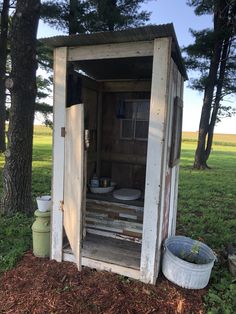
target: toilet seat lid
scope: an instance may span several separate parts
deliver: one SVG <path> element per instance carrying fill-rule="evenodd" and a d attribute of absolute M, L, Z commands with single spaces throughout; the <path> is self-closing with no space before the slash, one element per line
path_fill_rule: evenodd
<path fill-rule="evenodd" d="M 113 197 L 120 200 L 124 200 L 128 201 L 135 200 L 139 199 L 141 195 L 141 191 L 137 189 L 133 189 L 123 188 L 121 189 L 115 190 L 113 193 Z"/>

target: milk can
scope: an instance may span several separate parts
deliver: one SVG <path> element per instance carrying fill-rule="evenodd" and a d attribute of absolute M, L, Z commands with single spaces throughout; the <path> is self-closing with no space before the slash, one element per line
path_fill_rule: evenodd
<path fill-rule="evenodd" d="M 35 214 L 36 219 L 32 226 L 33 242 L 33 252 L 35 256 L 40 257 L 49 257 L 50 253 L 50 211 L 43 212 L 38 210 L 36 210 L 34 214 Z"/>

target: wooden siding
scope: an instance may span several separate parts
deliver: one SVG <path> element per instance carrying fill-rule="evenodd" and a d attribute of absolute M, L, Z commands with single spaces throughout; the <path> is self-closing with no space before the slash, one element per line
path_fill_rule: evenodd
<path fill-rule="evenodd" d="M 173 126 L 172 124 L 174 120 L 173 117 L 174 112 L 173 107 L 176 95 L 182 99 L 183 80 L 176 66 L 172 59 L 171 64 L 171 69 L 169 93 L 168 103 L 169 111 L 169 120 L 168 137 L 167 160 L 166 171 L 165 169 L 166 175 L 166 183 L 164 192 L 165 194 L 164 217 L 162 228 L 162 237 L 161 235 L 162 240 L 170 236 L 175 234 L 175 223 L 177 208 L 177 201 L 178 179 L 178 170 L 179 166 L 178 164 L 172 168 L 169 166 L 169 162 L 171 150 L 172 140 L 172 130 Z"/>
<path fill-rule="evenodd" d="M 121 187 L 136 188 L 144 190 L 145 182 L 146 156 L 147 150 L 147 141 L 129 140 L 120 139 L 120 127 L 121 120 L 117 118 L 117 112 L 116 114 L 118 97 L 126 100 L 129 99 L 150 99 L 150 92 L 137 92 L 129 93 L 105 93 L 103 98 L 102 117 L 102 144 L 101 161 L 102 159 L 101 175 L 110 177 Z"/>
<path fill-rule="evenodd" d="M 87 84 L 83 84 L 82 87 L 82 99 L 85 109 L 85 129 L 89 131 L 89 147 L 87 153 L 87 163 L 86 167 L 87 177 L 87 181 L 88 183 L 93 174 L 96 169 L 96 165 L 97 143 L 97 123 L 98 101 L 98 90 L 88 88 L 90 87 L 88 86 L 87 88 Z"/>
<path fill-rule="evenodd" d="M 176 229 L 176 223 L 177 209 L 178 193 L 179 173 L 179 164 L 177 164 L 171 171 L 171 182 L 170 199 L 170 203 L 169 207 L 170 213 L 169 211 L 168 226 L 168 236 L 175 235 Z M 180 72 L 177 69 L 177 77 L 176 92 L 176 96 L 181 97 L 179 98 L 183 100 L 183 94 L 184 80 Z"/>
<path fill-rule="evenodd" d="M 86 227 L 87 233 L 102 235 L 108 237 L 125 240 L 133 242 L 141 243 L 142 234 L 143 218 L 143 208 L 135 206 L 117 203 L 95 200 L 87 199 L 86 206 Z"/>

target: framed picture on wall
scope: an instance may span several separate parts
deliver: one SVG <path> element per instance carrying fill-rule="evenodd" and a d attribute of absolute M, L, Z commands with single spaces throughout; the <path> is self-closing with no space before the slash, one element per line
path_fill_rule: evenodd
<path fill-rule="evenodd" d="M 174 108 L 173 112 L 172 129 L 172 136 L 171 145 L 170 156 L 169 167 L 173 167 L 179 162 L 180 158 L 181 149 L 182 129 L 183 108 L 183 102 L 181 98 L 177 96 L 174 99 Z"/>

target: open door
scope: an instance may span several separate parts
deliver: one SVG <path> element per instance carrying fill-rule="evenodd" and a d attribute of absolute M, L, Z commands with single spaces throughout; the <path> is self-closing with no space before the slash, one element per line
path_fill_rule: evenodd
<path fill-rule="evenodd" d="M 83 175 L 84 157 L 84 108 L 83 104 L 77 104 L 66 109 L 66 124 L 65 147 L 65 161 L 64 194 L 64 226 L 66 234 L 77 263 L 79 271 L 81 267 L 81 247 L 82 241 L 83 199 L 84 173 Z"/>

